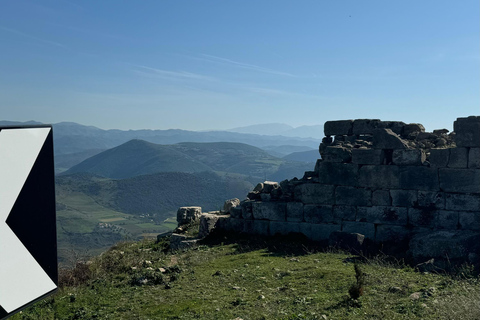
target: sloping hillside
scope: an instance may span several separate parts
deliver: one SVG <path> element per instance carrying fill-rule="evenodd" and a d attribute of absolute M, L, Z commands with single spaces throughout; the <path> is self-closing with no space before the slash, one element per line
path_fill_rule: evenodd
<path fill-rule="evenodd" d="M 159 145 L 140 140 L 132 140 L 120 146 L 105 151 L 85 160 L 79 164 L 66 171 L 65 174 L 82 173 L 90 173 L 114 179 L 121 179 L 161 172 L 184 172 L 188 173 L 199 172 L 218 172 L 240 174 L 249 177 L 258 182 L 274 177 L 281 180 L 303 175 L 304 171 L 311 170 L 311 165 L 283 160 L 270 155 L 263 150 L 246 144 L 225 142 L 207 143 L 181 143 L 173 145 Z"/>
<path fill-rule="evenodd" d="M 85 172 L 96 174 L 109 178 L 120 179 L 160 172 L 192 172 L 213 171 L 210 167 L 182 152 L 176 150 L 170 146 L 154 144 L 141 140 L 133 140 L 114 148 L 107 150 L 88 159 L 73 167 L 66 171 L 66 174 Z"/>

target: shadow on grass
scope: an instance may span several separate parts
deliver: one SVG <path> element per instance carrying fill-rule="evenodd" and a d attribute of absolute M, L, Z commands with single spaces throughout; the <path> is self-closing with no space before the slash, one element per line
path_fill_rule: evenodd
<path fill-rule="evenodd" d="M 206 238 L 200 241 L 199 244 L 212 246 L 217 245 L 233 245 L 235 249 L 235 254 L 240 253 L 244 253 L 262 249 L 266 249 L 267 253 L 264 255 L 275 256 L 301 256 L 319 252 L 333 252 L 334 249 L 328 247 L 326 243 L 315 242 L 310 240 L 302 234 L 290 234 L 286 236 L 277 235 L 272 237 L 264 237 L 256 235 L 249 235 L 241 233 L 229 233 L 215 230 Z M 339 252 L 345 252 L 337 250 Z"/>

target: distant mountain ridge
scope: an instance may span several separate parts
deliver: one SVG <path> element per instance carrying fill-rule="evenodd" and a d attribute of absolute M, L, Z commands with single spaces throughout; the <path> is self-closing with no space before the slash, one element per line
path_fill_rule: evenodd
<path fill-rule="evenodd" d="M 241 133 L 254 134 L 261 135 L 280 136 L 302 138 L 321 139 L 323 136 L 323 125 L 307 125 L 296 127 L 280 123 L 268 123 L 266 124 L 260 124 L 234 128 L 233 129 L 229 129 L 226 131 Z"/>

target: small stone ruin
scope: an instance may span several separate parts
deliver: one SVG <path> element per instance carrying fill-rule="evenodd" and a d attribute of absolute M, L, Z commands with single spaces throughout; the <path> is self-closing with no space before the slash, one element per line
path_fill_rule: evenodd
<path fill-rule="evenodd" d="M 400 255 L 415 263 L 419 263 L 434 259 L 436 265 L 443 268 L 449 263 L 464 262 L 480 265 L 480 116 L 458 118 L 454 123 L 454 133 L 444 129 L 427 132 L 421 124 L 363 119 L 326 122 L 324 126 L 325 137 L 319 147 L 321 158 L 317 162 L 313 171 L 307 171 L 301 179 L 295 178 L 278 183 L 269 181 L 258 184 L 248 195 L 246 199 L 228 208 L 229 216 L 217 218 L 215 225 L 223 230 L 268 236 L 301 233 L 311 240 L 333 244 L 337 243 L 343 238 L 362 239 L 361 243 L 356 242 L 356 249 L 363 250 L 367 245 L 378 248 L 384 252 Z"/>

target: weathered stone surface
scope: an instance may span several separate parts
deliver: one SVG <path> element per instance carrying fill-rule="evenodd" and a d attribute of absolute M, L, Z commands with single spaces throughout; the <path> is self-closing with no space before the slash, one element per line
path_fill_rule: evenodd
<path fill-rule="evenodd" d="M 263 184 L 263 188 L 261 192 L 264 193 L 270 193 L 275 189 L 279 188 L 279 184 L 278 182 L 270 181 L 264 181 Z"/>
<path fill-rule="evenodd" d="M 470 148 L 469 152 L 468 167 L 469 168 L 480 168 L 480 148 Z"/>
<path fill-rule="evenodd" d="M 264 184 L 262 183 L 258 183 L 253 190 L 253 191 L 257 192 L 261 192 L 263 190 L 264 186 Z"/>
<path fill-rule="evenodd" d="M 415 261 L 422 262 L 432 258 L 437 259 L 447 259 L 451 260 L 458 259 L 465 259 L 469 253 L 477 253 L 478 255 L 480 244 L 480 234 L 475 232 L 467 232 L 463 230 L 459 231 L 454 231 L 447 230 L 443 231 L 438 231 L 425 234 L 418 234 L 413 237 L 410 242 L 410 248 L 409 252 Z"/>
<path fill-rule="evenodd" d="M 291 233 L 301 233 L 301 223 L 297 222 L 288 222 L 270 221 L 270 235 L 274 236 L 275 235 L 287 235 Z"/>
<path fill-rule="evenodd" d="M 480 116 L 472 116 L 467 118 L 459 118 L 454 122 L 455 140 L 457 147 L 480 147 Z"/>
<path fill-rule="evenodd" d="M 247 194 L 247 198 L 250 200 L 259 200 L 261 199 L 260 194 L 260 192 L 256 191 L 252 191 Z"/>
<path fill-rule="evenodd" d="M 367 206 L 371 206 L 372 202 L 371 201 L 371 194 L 372 194 L 371 190 L 363 188 L 350 187 L 346 186 L 337 186 L 335 189 L 335 204 L 340 205 L 348 205 Z"/>
<path fill-rule="evenodd" d="M 394 150 L 393 153 L 393 163 L 397 165 L 403 165 L 401 166 L 410 165 L 414 165 L 418 166 L 422 165 L 425 161 L 426 160 L 426 156 L 424 151 L 420 149 L 406 149 L 402 150 Z"/>
<path fill-rule="evenodd" d="M 271 200 L 271 198 L 272 198 L 270 193 L 260 193 L 260 201 L 265 202 L 267 202 Z"/>
<path fill-rule="evenodd" d="M 343 221 L 355 221 L 356 217 L 356 206 L 335 205 L 333 208 L 333 218 L 336 223 L 340 223 Z"/>
<path fill-rule="evenodd" d="M 326 162 L 324 161 L 319 163 L 318 167 L 319 179 L 319 183 L 324 184 L 354 186 L 358 186 L 358 165 L 345 163 L 338 163 Z"/>
<path fill-rule="evenodd" d="M 380 122 L 381 124 L 381 120 L 377 119 L 355 119 L 353 123 L 353 134 L 358 135 L 362 135 L 373 134 L 373 132 L 377 127 L 378 129 Z"/>
<path fill-rule="evenodd" d="M 323 152 L 322 154 L 322 158 L 324 161 L 331 162 L 351 162 L 352 157 L 352 153 L 351 149 L 340 146 L 327 146 Z"/>
<path fill-rule="evenodd" d="M 364 165 L 359 169 L 358 176 L 358 185 L 363 187 L 374 188 L 388 189 L 393 188 L 400 188 L 400 171 L 398 166 L 386 165 L 375 166 L 371 165 Z"/>
<path fill-rule="evenodd" d="M 378 149 L 407 149 L 408 147 L 405 141 L 399 137 L 396 133 L 389 129 L 375 129 L 373 135 L 373 148 Z"/>
<path fill-rule="evenodd" d="M 304 221 L 304 204 L 300 202 L 288 202 L 286 205 L 286 220 L 289 221 L 300 222 Z"/>
<path fill-rule="evenodd" d="M 430 162 L 431 167 L 439 167 L 443 168 L 446 167 L 449 161 L 450 149 L 430 149 L 430 154 L 428 158 L 429 164 Z"/>
<path fill-rule="evenodd" d="M 184 249 L 195 246 L 198 240 L 194 239 L 188 239 L 185 235 L 177 234 L 173 233 L 170 238 L 170 249 L 173 250 L 179 250 Z"/>
<path fill-rule="evenodd" d="M 253 208 L 253 215 L 254 219 L 262 220 L 279 221 L 286 221 L 286 203 L 282 202 L 255 202 L 252 204 Z"/>
<path fill-rule="evenodd" d="M 305 204 L 332 204 L 334 200 L 334 185 L 325 185 L 309 183 L 310 184 L 304 184 L 296 186 L 294 190 L 294 194 L 295 200 L 302 202 Z"/>
<path fill-rule="evenodd" d="M 467 168 L 468 164 L 468 149 L 466 148 L 456 147 L 458 148 L 450 148 L 450 153 L 449 160 L 447 166 L 447 167 L 452 168 Z M 480 136 L 480 131 L 479 134 Z"/>
<path fill-rule="evenodd" d="M 244 219 L 253 219 L 253 202 L 251 201 L 243 201 L 242 203 L 241 201 L 242 217 Z"/>
<path fill-rule="evenodd" d="M 375 241 L 378 242 L 399 242 L 403 241 L 411 236 L 411 230 L 405 226 L 387 225 L 377 225 Z"/>
<path fill-rule="evenodd" d="M 436 211 L 435 209 L 425 208 L 408 208 L 408 223 L 413 226 L 417 227 L 421 227 L 432 228 L 435 226 L 435 215 Z"/>
<path fill-rule="evenodd" d="M 391 130 L 393 132 L 398 135 L 401 135 L 406 124 L 404 122 L 398 121 L 381 121 L 379 124 L 378 128 L 382 128 Z"/>
<path fill-rule="evenodd" d="M 411 124 L 406 124 L 403 128 L 402 133 L 400 133 L 404 136 L 407 136 L 413 133 L 421 132 L 425 132 L 425 129 L 423 125 L 419 123 L 409 123 Z"/>
<path fill-rule="evenodd" d="M 407 208 L 400 207 L 376 206 L 370 207 L 357 207 L 357 213 L 356 220 L 362 222 L 366 222 L 383 224 L 400 225 L 407 225 Z"/>
<path fill-rule="evenodd" d="M 314 241 L 323 241 L 329 239 L 330 234 L 335 231 L 340 231 L 342 225 L 338 224 L 316 224 L 300 223 L 300 231 L 308 238 Z"/>
<path fill-rule="evenodd" d="M 198 221 L 202 212 L 201 213 L 202 208 L 197 206 L 191 206 L 189 207 L 180 207 L 177 211 L 177 218 L 178 226 L 179 226 L 191 223 L 195 221 Z"/>
<path fill-rule="evenodd" d="M 391 201 L 390 192 L 387 190 L 374 190 L 372 194 L 372 205 L 375 206 L 389 206 L 391 205 Z"/>
<path fill-rule="evenodd" d="M 266 220 L 245 220 L 244 223 L 244 227 L 243 232 L 244 232 L 248 234 L 252 234 L 264 236 L 268 236 L 269 234 L 269 229 L 270 221 Z"/>
<path fill-rule="evenodd" d="M 446 199 L 446 210 L 471 211 L 476 211 L 480 213 L 480 194 L 453 194 L 447 193 L 445 197 Z"/>
<path fill-rule="evenodd" d="M 420 166 L 406 166 L 404 167 L 400 167 L 400 177 L 399 189 L 412 189 L 430 191 L 439 191 L 439 187 L 438 174 L 436 169 Z"/>
<path fill-rule="evenodd" d="M 418 207 L 441 209 L 445 209 L 445 193 L 441 192 L 423 191 L 418 191 L 417 197 L 418 199 Z"/>
<path fill-rule="evenodd" d="M 239 205 L 239 207 L 234 207 L 230 209 L 230 216 L 233 218 L 241 219 L 242 217 L 242 209 Z"/>
<path fill-rule="evenodd" d="M 200 221 L 199 232 L 198 237 L 201 238 L 205 237 L 212 232 L 215 228 L 217 223 L 220 216 L 215 214 L 213 214 L 203 213 L 200 217 Z"/>
<path fill-rule="evenodd" d="M 353 120 L 341 120 L 339 121 L 329 121 L 325 122 L 324 127 L 324 132 L 325 136 L 342 135 L 350 135 L 352 134 L 353 126 Z"/>
<path fill-rule="evenodd" d="M 333 209 L 331 205 L 304 205 L 304 218 L 305 222 L 310 223 L 318 224 L 319 223 L 334 223 Z"/>
<path fill-rule="evenodd" d="M 478 212 L 466 212 L 460 211 L 459 214 L 459 224 L 461 228 L 461 229 L 470 230 L 480 230 L 480 213 Z"/>
<path fill-rule="evenodd" d="M 358 252 L 364 249 L 363 244 L 365 239 L 364 235 L 357 233 L 350 233 L 339 231 L 335 231 L 330 234 L 329 239 L 329 245 L 335 247 L 341 248 L 347 250 L 352 250 Z"/>
<path fill-rule="evenodd" d="M 228 217 L 220 217 L 217 221 L 216 227 L 226 231 L 239 232 L 243 232 L 245 223 L 245 219 L 239 219 Z"/>
<path fill-rule="evenodd" d="M 366 239 L 367 238 L 373 240 L 375 240 L 375 226 L 373 223 L 365 222 L 355 222 L 345 221 L 342 223 L 342 227 L 341 231 L 348 233 L 358 233 L 364 235 Z"/>
<path fill-rule="evenodd" d="M 357 164 L 367 164 L 378 165 L 383 164 L 385 156 L 384 151 L 383 149 L 358 148 L 356 148 L 352 150 L 352 163 Z"/>
<path fill-rule="evenodd" d="M 238 198 L 234 198 L 232 199 L 227 200 L 224 202 L 223 211 L 226 212 L 230 212 L 230 209 L 236 207 L 240 205 L 240 200 Z"/>
<path fill-rule="evenodd" d="M 392 205 L 396 207 L 411 207 L 416 203 L 417 199 L 417 191 L 411 190 L 398 190 L 394 189 L 396 190 L 390 190 L 390 193 L 392 201 Z"/>
<path fill-rule="evenodd" d="M 435 221 L 435 228 L 438 229 L 443 229 L 456 230 L 459 222 L 459 216 L 458 211 L 439 210 L 435 212 L 434 211 Z"/>
<path fill-rule="evenodd" d="M 440 188 L 444 191 L 449 192 L 480 193 L 480 169 L 464 169 L 444 168 L 440 168 L 439 171 Z"/>

